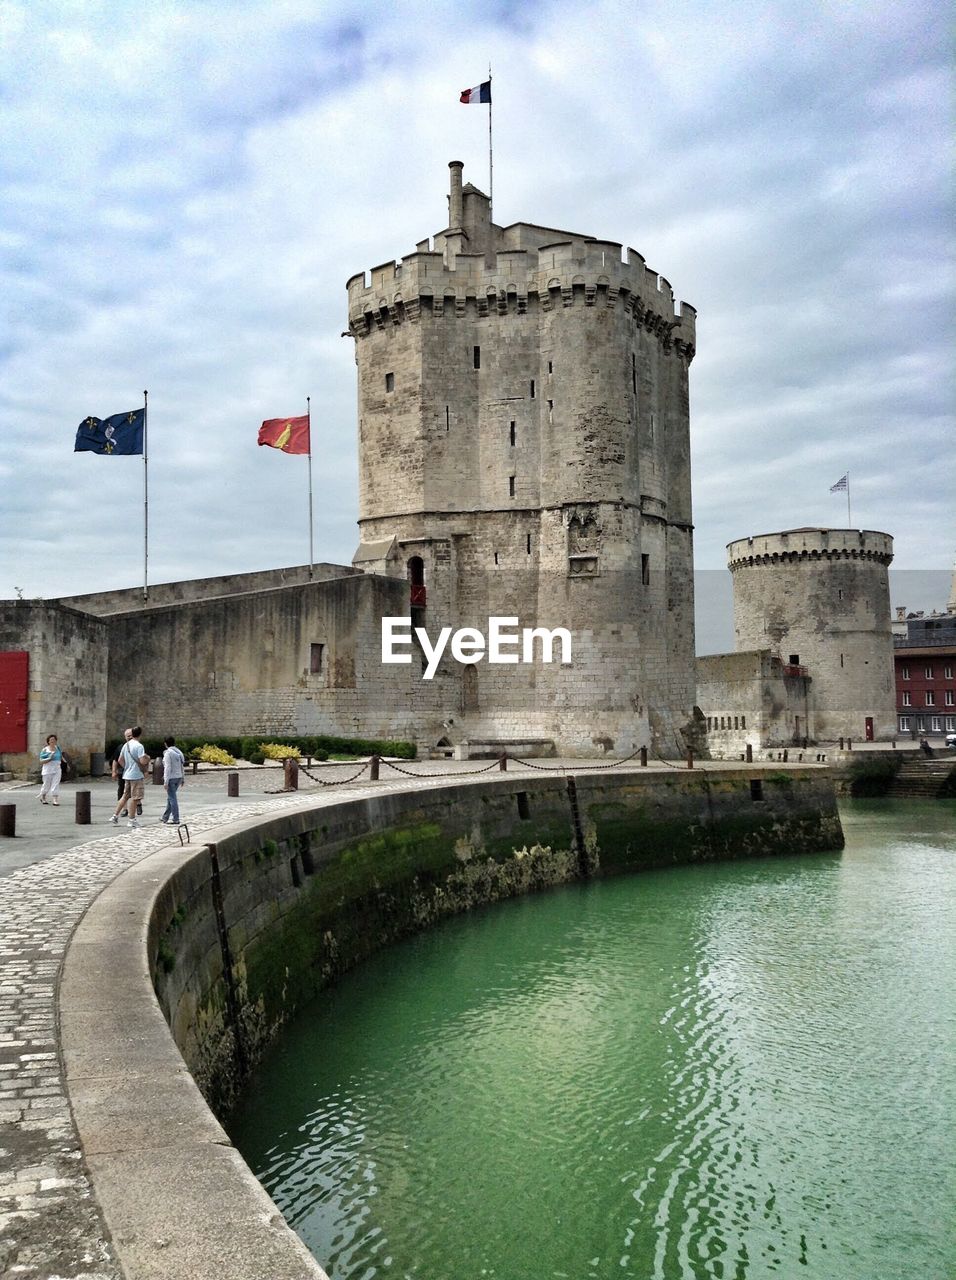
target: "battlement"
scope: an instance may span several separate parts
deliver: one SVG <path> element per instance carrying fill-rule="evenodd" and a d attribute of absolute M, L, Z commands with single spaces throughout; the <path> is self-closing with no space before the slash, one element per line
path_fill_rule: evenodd
<path fill-rule="evenodd" d="M 732 573 L 737 569 L 798 562 L 868 560 L 888 566 L 893 558 L 893 536 L 877 531 L 844 529 L 808 528 L 754 536 L 734 541 L 727 545 L 728 565 Z"/>
<path fill-rule="evenodd" d="M 624 251 L 620 243 L 520 222 L 503 229 L 487 220 L 473 238 L 453 226 L 435 235 L 433 250 L 428 239 L 420 241 L 415 251 L 399 261 L 392 260 L 352 276 L 347 283 L 350 331 L 358 339 L 387 323 L 419 320 L 423 309 L 446 316 L 522 313 L 535 306 L 545 309 L 581 305 L 625 306 L 639 322 L 666 341 L 679 341 L 690 359 L 696 344 L 696 310 L 686 303 L 677 304 L 670 282 L 647 265 L 643 256 L 631 247 Z M 469 246 L 480 239 L 495 247 L 472 253 Z M 470 191 L 471 202 L 488 202 L 479 192 Z M 474 212 L 464 218 L 474 226 Z"/>

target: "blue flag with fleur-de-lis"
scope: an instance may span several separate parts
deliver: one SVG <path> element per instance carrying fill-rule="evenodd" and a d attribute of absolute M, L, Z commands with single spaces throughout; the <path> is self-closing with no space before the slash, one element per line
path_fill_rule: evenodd
<path fill-rule="evenodd" d="M 143 455 L 145 407 L 131 411 L 113 415 L 105 419 L 89 416 L 78 426 L 74 451 L 89 451 L 100 454 L 119 455 Z"/>

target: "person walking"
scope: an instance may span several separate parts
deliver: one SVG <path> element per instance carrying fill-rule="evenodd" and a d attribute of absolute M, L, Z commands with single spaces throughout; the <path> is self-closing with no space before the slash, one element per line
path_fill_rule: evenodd
<path fill-rule="evenodd" d="M 120 762 L 123 767 L 124 792 L 109 820 L 110 824 L 117 825 L 119 814 L 124 807 L 128 815 L 127 826 L 132 829 L 141 829 L 136 814 L 141 811 L 144 794 L 145 771 L 149 766 L 150 760 L 139 740 L 142 731 L 141 727 L 137 726 L 131 729 L 129 738 L 120 754 Z"/>
<path fill-rule="evenodd" d="M 178 826 L 180 822 L 178 799 L 178 791 L 184 784 L 184 755 L 176 745 L 174 737 L 170 736 L 164 739 L 163 768 L 163 781 L 167 796 L 166 806 L 160 821 L 164 824 L 170 823 Z"/>
<path fill-rule="evenodd" d="M 51 797 L 49 803 L 55 806 L 59 806 L 59 790 L 61 778 L 61 771 L 62 753 L 55 734 L 49 734 L 39 754 L 41 765 L 41 790 L 39 796 L 40 803 L 48 803 L 47 796 Z"/>
<path fill-rule="evenodd" d="M 112 778 L 117 784 L 117 791 L 116 796 L 117 802 L 123 798 L 125 787 L 125 783 L 123 779 L 123 766 L 121 758 L 124 745 L 131 738 L 132 728 L 125 728 L 124 733 L 124 741 L 114 748 L 109 757 Z M 119 817 L 127 817 L 125 809 L 120 812 Z"/>

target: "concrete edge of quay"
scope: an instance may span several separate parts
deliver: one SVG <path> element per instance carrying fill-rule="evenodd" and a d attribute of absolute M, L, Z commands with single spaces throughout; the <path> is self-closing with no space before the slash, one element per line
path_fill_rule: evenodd
<path fill-rule="evenodd" d="M 277 820 L 271 810 L 223 817 L 194 844 L 155 849 L 112 876 L 77 915 L 59 972 L 56 1031 L 65 1091 L 95 1203 L 105 1223 L 105 1236 L 119 1272 L 126 1280 L 321 1280 L 326 1274 L 301 1243 L 233 1145 L 206 1102 L 177 1046 L 154 991 L 147 946 L 151 917 L 165 886 L 186 864 L 213 845 Z M 285 798 L 281 814 L 297 821 L 312 809 L 458 784 L 506 783 L 497 772 L 489 777 L 431 778 Z M 735 766 L 726 762 L 705 768 L 708 775 L 766 775 L 780 765 Z M 564 771 L 580 778 L 608 776 L 603 770 L 576 766 Z M 790 765 L 788 773 L 827 772 L 825 765 Z M 625 771 L 649 779 L 651 772 L 633 766 Z M 675 765 L 663 772 L 690 773 Z"/>

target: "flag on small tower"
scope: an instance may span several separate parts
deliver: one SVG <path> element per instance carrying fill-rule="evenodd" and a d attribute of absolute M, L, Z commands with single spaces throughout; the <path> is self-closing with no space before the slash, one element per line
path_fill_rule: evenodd
<path fill-rule="evenodd" d="M 479 85 L 461 92 L 460 99 L 460 103 L 467 104 L 486 103 L 491 104 L 491 81 L 489 80 Z"/>
<path fill-rule="evenodd" d="M 299 417 L 285 418 L 264 421 L 259 429 L 258 442 L 259 446 L 266 445 L 290 454 L 310 454 L 309 415 Z"/>
<path fill-rule="evenodd" d="M 830 491 L 832 493 L 840 491 L 846 491 L 848 487 L 848 472 L 837 482 L 831 486 Z"/>

